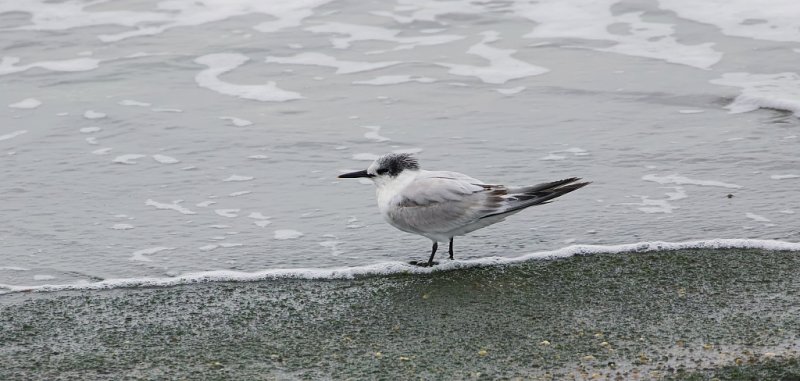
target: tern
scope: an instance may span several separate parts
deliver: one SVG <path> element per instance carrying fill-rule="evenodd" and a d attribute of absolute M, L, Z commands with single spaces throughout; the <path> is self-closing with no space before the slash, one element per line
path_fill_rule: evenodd
<path fill-rule="evenodd" d="M 547 203 L 551 200 L 590 184 L 576 177 L 524 187 L 509 187 L 497 184 L 488 184 L 464 174 L 450 171 L 429 171 L 421 169 L 416 158 L 408 154 L 397 154 L 391 153 L 378 158 L 365 170 L 342 174 L 338 178 L 369 178 L 376 186 L 377 203 L 382 216 L 389 224 L 402 231 L 427 237 L 433 242 L 430 256 L 427 263 L 411 262 L 412 264 L 429 267 L 434 265 L 434 259 L 439 243 L 449 242 L 449 259 L 453 260 L 453 238 L 502 221 L 507 217 L 530 207 Z"/>

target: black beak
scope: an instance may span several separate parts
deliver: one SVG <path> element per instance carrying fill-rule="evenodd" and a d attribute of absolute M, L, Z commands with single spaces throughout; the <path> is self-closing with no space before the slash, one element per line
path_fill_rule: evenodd
<path fill-rule="evenodd" d="M 346 173 L 338 176 L 338 178 L 359 178 L 366 177 L 370 178 L 375 176 L 368 174 L 366 170 L 361 170 L 363 171 L 359 171 L 350 173 Z"/>

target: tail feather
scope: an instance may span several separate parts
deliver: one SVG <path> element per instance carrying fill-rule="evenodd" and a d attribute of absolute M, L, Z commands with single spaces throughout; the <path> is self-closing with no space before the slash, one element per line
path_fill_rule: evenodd
<path fill-rule="evenodd" d="M 591 183 L 589 182 L 578 182 L 582 179 L 575 177 L 552 182 L 544 183 L 532 186 L 514 189 L 509 192 L 509 199 L 512 200 L 507 209 L 481 217 L 481 219 L 512 214 L 526 208 L 537 205 L 547 203 L 551 200 L 581 188 Z"/>

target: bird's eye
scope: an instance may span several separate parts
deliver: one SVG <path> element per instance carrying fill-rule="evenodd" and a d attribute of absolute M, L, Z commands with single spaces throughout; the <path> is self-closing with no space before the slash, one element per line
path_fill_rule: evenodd
<path fill-rule="evenodd" d="M 387 173 L 388 171 L 388 169 L 384 168 L 380 168 L 382 169 L 379 169 L 375 172 L 379 175 L 382 175 Z"/>

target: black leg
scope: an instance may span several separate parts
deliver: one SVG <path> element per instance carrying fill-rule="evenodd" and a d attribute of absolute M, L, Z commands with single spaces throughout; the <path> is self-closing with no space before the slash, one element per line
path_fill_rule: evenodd
<path fill-rule="evenodd" d="M 453 257 L 453 237 L 451 237 L 449 243 L 449 259 L 451 260 L 455 259 Z"/>
<path fill-rule="evenodd" d="M 431 255 L 427 264 L 428 267 L 432 267 L 434 263 L 433 260 L 436 252 L 438 248 L 438 242 L 434 241 L 432 248 L 432 250 Z"/>

